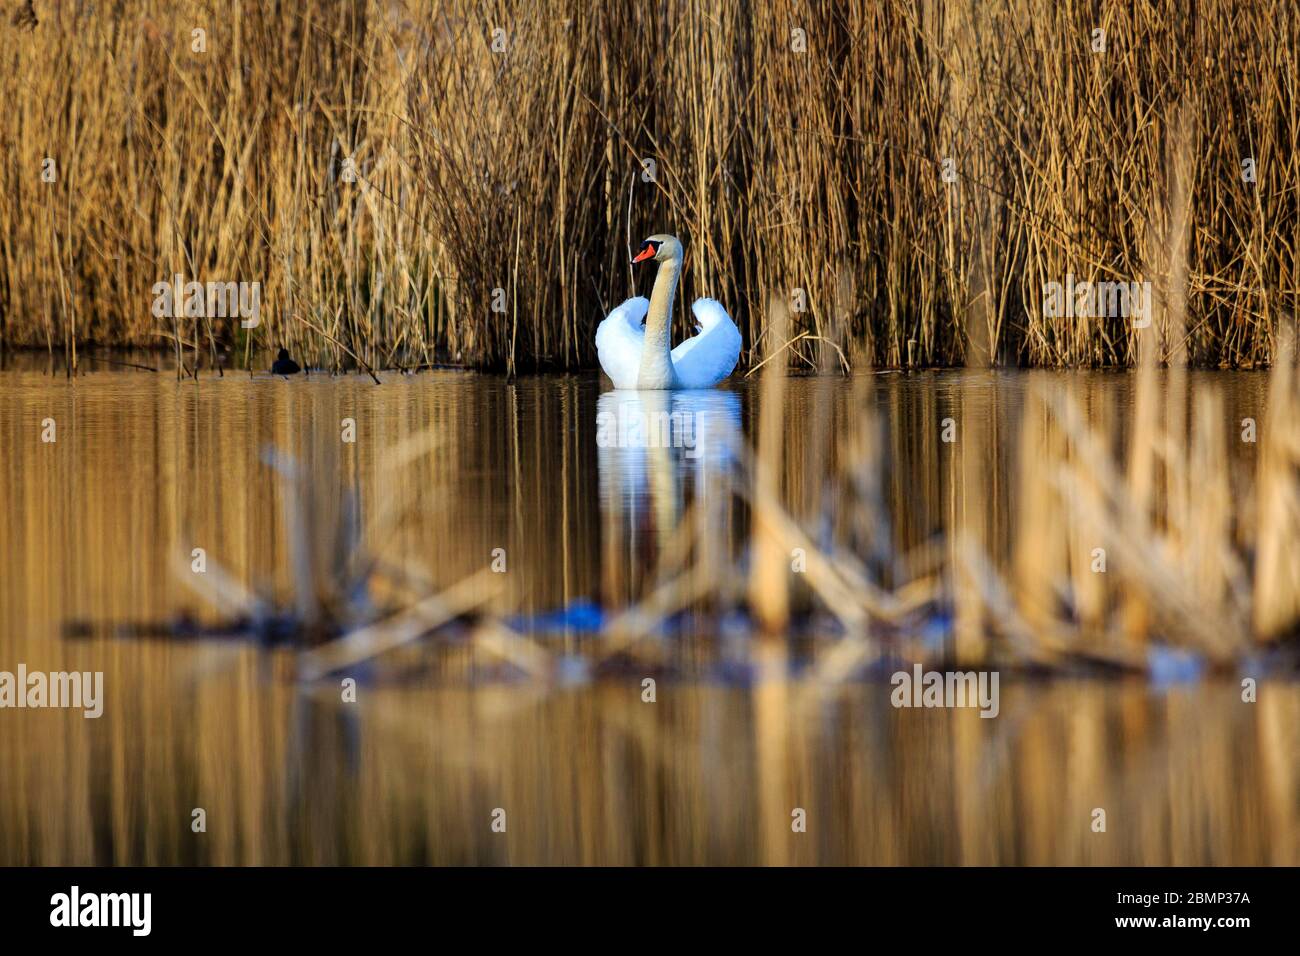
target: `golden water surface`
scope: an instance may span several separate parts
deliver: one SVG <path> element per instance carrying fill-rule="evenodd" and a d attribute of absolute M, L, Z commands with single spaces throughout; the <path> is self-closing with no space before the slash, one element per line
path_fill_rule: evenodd
<path fill-rule="evenodd" d="M 184 580 L 195 548 L 242 585 L 286 601 L 292 595 L 292 533 L 266 449 L 298 455 L 310 436 L 338 438 L 337 473 L 321 480 L 358 490 L 364 545 L 446 587 L 506 555 L 496 611 L 527 614 L 587 600 L 618 608 L 635 598 L 674 525 L 727 464 L 723 440 L 662 456 L 597 442 L 598 415 L 619 410 L 595 375 L 507 379 L 453 372 L 357 377 L 175 376 L 94 366 L 73 380 L 41 369 L 0 371 L 0 671 L 103 671 L 104 716 L 93 720 L 69 710 L 0 710 L 0 864 L 473 864 L 1290 864 L 1300 863 L 1300 692 L 1292 682 L 1263 680 L 1257 704 L 1243 704 L 1236 681 L 1042 680 L 1004 674 L 998 718 L 982 720 L 974 710 L 893 709 L 883 677 L 827 690 L 808 685 L 778 650 L 762 649 L 744 680 L 703 668 L 679 679 L 661 675 L 653 704 L 642 701 L 641 675 L 616 673 L 541 683 L 467 668 L 361 675 L 355 703 L 344 703 L 337 682 L 298 683 L 279 652 L 236 639 L 186 641 L 107 634 L 113 626 L 222 616 Z M 956 372 L 876 376 L 865 384 L 882 418 L 892 540 L 906 549 L 944 530 L 962 509 L 978 509 L 1000 542 L 1014 519 L 1015 434 L 1025 375 Z M 783 487 L 796 515 L 828 507 L 822 485 L 855 421 L 863 380 L 796 378 L 787 383 Z M 752 434 L 759 390 L 743 382 L 680 406 L 717 433 Z M 971 500 L 937 433 L 947 415 L 981 423 L 987 439 L 979 500 Z M 1263 414 L 1260 376 L 1215 376 L 1234 418 Z M 399 473 L 384 468 L 385 453 L 424 431 L 434 440 L 429 453 Z M 1072 374 L 1070 387 L 1128 400 L 1130 376 Z M 379 511 L 400 501 L 403 519 L 377 533 Z M 69 621 L 95 625 L 90 640 L 63 636 Z M 747 531 L 739 511 L 719 526 L 738 539 Z M 206 812 L 206 832 L 193 832 L 194 809 Z M 1096 808 L 1106 811 L 1106 832 L 1092 831 Z M 807 832 L 791 830 L 800 809 Z M 356 441 L 340 440 L 351 419 Z"/>

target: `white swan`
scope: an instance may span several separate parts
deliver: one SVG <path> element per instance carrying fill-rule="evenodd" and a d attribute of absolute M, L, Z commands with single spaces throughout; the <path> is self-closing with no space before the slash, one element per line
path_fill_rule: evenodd
<path fill-rule="evenodd" d="M 650 299 L 632 297 L 610 312 L 597 329 L 595 340 L 600 364 L 617 389 L 708 389 L 726 378 L 736 366 L 741 346 L 741 334 L 721 304 L 709 298 L 700 298 L 691 307 L 697 323 L 697 333 L 670 350 L 672 307 L 682 262 L 683 249 L 676 237 L 661 234 L 649 237 L 641 245 L 634 263 L 652 258 L 660 263 Z"/>

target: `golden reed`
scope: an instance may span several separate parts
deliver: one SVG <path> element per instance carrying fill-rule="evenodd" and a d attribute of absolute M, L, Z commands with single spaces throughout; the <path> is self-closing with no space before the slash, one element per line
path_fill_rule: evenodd
<path fill-rule="evenodd" d="M 840 344 L 854 364 L 905 366 L 996 362 L 1053 366 L 1136 365 L 1138 333 L 1124 316 L 1045 315 L 1044 289 L 1066 281 L 1164 284 L 1170 278 L 1142 254 L 1169 185 L 1172 141 L 1188 149 L 1187 332 L 1161 349 L 1203 366 L 1270 363 L 1279 314 L 1295 311 L 1300 122 L 1286 78 L 1296 75 L 1300 14 L 1288 0 L 1161 2 L 1006 0 L 971 7 L 918 0 L 639 4 L 366 0 L 279 5 L 122 0 L 112 4 L 40 4 L 38 24 L 0 28 L 0 148 L 0 347 L 41 347 L 73 357 L 77 343 L 160 345 L 206 363 L 220 351 L 288 345 L 327 365 L 454 363 L 507 370 L 592 365 L 595 323 L 632 289 L 626 243 L 668 228 L 687 240 L 687 290 L 726 301 L 738 317 L 751 365 L 760 358 L 769 297 L 790 301 L 791 330 Z M 228 317 L 154 318 L 149 288 L 177 273 L 202 282 L 260 282 L 263 318 L 250 330 Z"/>

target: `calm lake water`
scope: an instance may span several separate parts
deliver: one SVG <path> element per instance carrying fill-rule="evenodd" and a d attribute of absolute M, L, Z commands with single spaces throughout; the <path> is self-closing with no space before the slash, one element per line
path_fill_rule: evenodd
<path fill-rule="evenodd" d="M 1243 707 L 1235 680 L 1154 686 L 1142 680 L 1038 680 L 1005 675 L 998 719 L 982 720 L 974 710 L 894 710 L 885 681 L 858 681 L 828 693 L 804 681 L 777 650 L 758 650 L 751 678 L 731 681 L 718 666 L 682 667 L 660 678 L 655 703 L 643 703 L 640 673 L 583 675 L 544 685 L 480 668 L 465 649 L 401 657 L 400 666 L 360 671 L 357 703 L 343 703 L 337 681 L 295 682 L 286 655 L 240 642 L 64 638 L 64 623 L 165 622 L 184 612 L 203 622 L 220 616 L 185 580 L 195 548 L 241 585 L 284 598 L 293 592 L 293 545 L 267 448 L 317 463 L 322 442 L 335 449 L 325 484 L 357 489 L 362 541 L 385 561 L 417 568 L 440 588 L 504 560 L 494 611 L 526 617 L 587 601 L 617 609 L 640 597 L 679 524 L 753 435 L 760 389 L 744 379 L 712 393 L 655 399 L 607 393 L 597 375 L 507 379 L 455 372 L 353 377 L 206 376 L 196 383 L 161 374 L 94 367 L 75 379 L 12 368 L 0 374 L 0 671 L 104 671 L 104 716 L 92 721 L 65 710 L 0 710 L 0 864 L 508 863 L 513 864 L 1300 864 L 1300 689 L 1286 682 L 1263 682 L 1258 704 Z M 1134 383 L 1127 373 L 946 372 L 792 379 L 786 384 L 782 486 L 796 516 L 840 520 L 823 479 L 852 445 L 866 403 L 880 415 L 890 540 L 901 553 L 925 544 L 968 508 L 985 515 L 995 549 L 1005 546 L 1015 514 L 1017 432 L 1026 386 L 1072 389 L 1089 408 L 1126 409 Z M 973 501 L 939 434 L 944 417 L 981 430 L 984 481 Z M 1222 388 L 1231 421 L 1264 415 L 1263 375 L 1196 373 L 1192 386 Z M 667 450 L 602 437 L 653 413 L 690 426 Z M 432 450 L 400 471 L 387 461 L 406 438 L 428 432 Z M 719 528 L 735 543 L 748 533 L 744 514 L 725 505 Z M 1248 479 L 1256 446 L 1241 445 L 1235 467 Z M 1107 833 L 1091 832 L 1093 808 L 1107 810 Z M 206 811 L 207 832 L 191 832 L 193 809 Z M 793 809 L 806 812 L 806 833 L 791 832 Z M 491 829 L 496 810 L 505 810 L 506 833 Z"/>

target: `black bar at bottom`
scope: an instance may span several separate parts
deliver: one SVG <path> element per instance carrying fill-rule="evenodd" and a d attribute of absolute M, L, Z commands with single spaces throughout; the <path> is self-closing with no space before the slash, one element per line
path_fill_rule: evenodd
<path fill-rule="evenodd" d="M 1284 932 L 1294 924 L 1294 870 L 1286 869 L 1185 868 L 1171 869 L 524 869 L 37 868 L 0 870 L 0 926 L 7 942 L 28 938 L 135 941 L 347 943 L 403 936 L 438 943 L 515 940 L 535 945 L 597 939 L 609 944 L 653 941 L 672 931 L 681 942 L 717 939 L 733 947 L 745 938 L 770 944 L 775 936 L 839 933 L 864 941 L 877 932 L 931 944 L 948 940 L 1025 941 L 1105 937 L 1155 940 L 1196 935 L 1219 942 L 1235 942 L 1256 931 Z M 445 936 L 449 931 L 475 933 L 470 938 Z"/>

